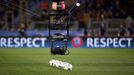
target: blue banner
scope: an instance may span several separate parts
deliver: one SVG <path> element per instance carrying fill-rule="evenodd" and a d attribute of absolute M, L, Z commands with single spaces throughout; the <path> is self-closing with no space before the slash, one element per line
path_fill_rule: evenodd
<path fill-rule="evenodd" d="M 134 38 L 130 37 L 123 37 L 125 38 L 119 37 L 91 37 L 87 38 L 77 37 L 70 37 L 68 40 L 68 47 L 71 48 L 134 48 Z M 44 37 L 0 37 L 0 48 L 24 48 L 22 47 L 31 48 L 50 48 L 51 44 L 50 40 L 48 38 Z M 58 45 L 60 46 L 64 45 L 65 42 L 61 41 L 56 41 L 54 42 L 55 44 L 53 45 L 58 46 Z"/>

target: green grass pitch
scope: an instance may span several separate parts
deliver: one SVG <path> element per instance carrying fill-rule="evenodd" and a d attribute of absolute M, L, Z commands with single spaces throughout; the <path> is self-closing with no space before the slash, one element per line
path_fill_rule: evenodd
<path fill-rule="evenodd" d="M 70 55 L 64 56 L 54 56 L 50 54 L 49 49 L 45 48 L 0 48 L 0 75 L 134 75 L 134 50 L 132 49 L 120 49 L 116 48 L 112 49 L 105 48 L 99 49 L 100 48 L 90 49 L 69 49 L 70 51 Z M 73 70 L 69 71 L 67 71 L 53 67 L 49 66 L 49 65 L 48 61 L 52 59 L 57 59 L 62 61 L 66 61 L 72 64 L 73 66 Z"/>

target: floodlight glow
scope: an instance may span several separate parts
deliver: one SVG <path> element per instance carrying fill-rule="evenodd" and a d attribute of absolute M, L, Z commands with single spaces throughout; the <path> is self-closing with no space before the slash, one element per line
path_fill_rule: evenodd
<path fill-rule="evenodd" d="M 80 4 L 81 3 L 76 3 L 76 7 L 77 5 L 79 8 Z"/>

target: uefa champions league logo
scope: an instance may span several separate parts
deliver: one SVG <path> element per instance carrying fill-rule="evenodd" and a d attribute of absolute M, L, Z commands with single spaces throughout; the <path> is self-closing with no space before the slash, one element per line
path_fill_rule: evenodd
<path fill-rule="evenodd" d="M 83 42 L 82 38 L 78 37 L 74 37 L 71 42 L 73 47 L 78 48 L 82 46 L 83 46 Z"/>

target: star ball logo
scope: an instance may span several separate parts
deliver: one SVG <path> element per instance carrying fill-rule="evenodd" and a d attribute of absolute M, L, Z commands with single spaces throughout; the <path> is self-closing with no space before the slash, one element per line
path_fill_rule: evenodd
<path fill-rule="evenodd" d="M 83 46 L 83 42 L 82 38 L 78 37 L 74 37 L 71 42 L 73 47 L 78 48 L 82 46 Z"/>

